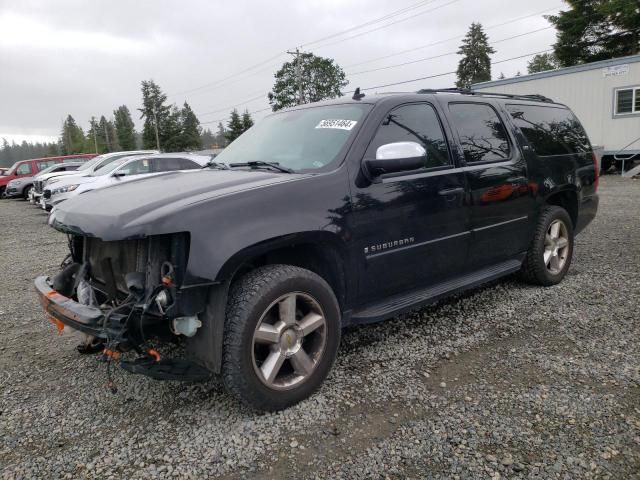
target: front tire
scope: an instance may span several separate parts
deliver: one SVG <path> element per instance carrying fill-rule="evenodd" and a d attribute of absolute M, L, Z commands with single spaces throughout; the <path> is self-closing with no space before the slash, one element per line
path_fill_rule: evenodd
<path fill-rule="evenodd" d="M 23 196 L 25 200 L 29 200 L 29 196 L 32 190 L 33 190 L 33 186 L 28 186 L 23 192 Z"/>
<path fill-rule="evenodd" d="M 312 395 L 319 387 L 329 373 L 337 353 L 340 339 L 340 312 L 337 300 L 330 286 L 320 277 L 311 271 L 288 265 L 268 265 L 249 272 L 231 287 L 226 314 L 222 371 L 224 385 L 229 392 L 251 407 L 259 410 L 276 411 L 289 407 Z"/>
<path fill-rule="evenodd" d="M 574 244 L 574 235 L 572 221 L 566 210 L 557 206 L 547 206 L 541 211 L 533 238 L 522 267 L 522 275 L 526 281 L 537 285 L 550 286 L 561 282 L 569 269 L 572 257 Z"/>

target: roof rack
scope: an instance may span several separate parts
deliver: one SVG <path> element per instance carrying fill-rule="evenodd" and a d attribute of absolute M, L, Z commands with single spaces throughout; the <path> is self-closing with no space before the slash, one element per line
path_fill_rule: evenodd
<path fill-rule="evenodd" d="M 445 88 L 441 89 L 422 89 L 417 92 L 419 94 L 446 93 L 457 93 L 465 95 L 490 96 L 526 100 L 530 100 L 551 103 L 555 103 L 552 99 L 538 94 L 521 95 L 496 92 L 486 92 L 474 91 L 470 89 L 460 88 Z"/>

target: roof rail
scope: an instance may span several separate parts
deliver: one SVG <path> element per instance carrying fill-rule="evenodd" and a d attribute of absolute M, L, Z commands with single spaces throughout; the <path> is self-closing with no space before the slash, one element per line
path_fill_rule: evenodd
<path fill-rule="evenodd" d="M 419 94 L 446 93 L 457 93 L 465 95 L 488 96 L 526 100 L 530 100 L 551 103 L 555 103 L 552 99 L 538 94 L 523 95 L 494 92 L 474 91 L 470 89 L 462 88 L 444 88 L 442 89 L 422 89 L 417 92 Z"/>

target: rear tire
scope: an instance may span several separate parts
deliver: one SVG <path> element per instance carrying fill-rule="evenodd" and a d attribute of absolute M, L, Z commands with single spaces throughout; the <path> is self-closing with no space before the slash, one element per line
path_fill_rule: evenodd
<path fill-rule="evenodd" d="M 228 391 L 247 405 L 258 410 L 275 411 L 289 407 L 312 395 L 319 387 L 329 373 L 337 353 L 341 331 L 339 306 L 331 287 L 320 277 L 311 271 L 288 265 L 268 265 L 249 272 L 232 285 L 227 304 L 224 338 L 222 372 L 223 382 Z"/>
<path fill-rule="evenodd" d="M 523 264 L 521 272 L 524 279 L 530 283 L 545 286 L 550 286 L 560 283 L 569 269 L 572 257 L 574 244 L 574 237 L 572 221 L 566 210 L 557 206 L 547 206 L 541 211 L 532 241 Z"/>
<path fill-rule="evenodd" d="M 29 200 L 29 195 L 32 190 L 33 190 L 33 185 L 29 186 L 25 189 L 23 191 L 23 196 L 25 200 Z"/>

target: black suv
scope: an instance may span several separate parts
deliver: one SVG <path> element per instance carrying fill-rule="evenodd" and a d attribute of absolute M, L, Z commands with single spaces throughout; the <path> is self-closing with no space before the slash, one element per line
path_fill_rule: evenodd
<path fill-rule="evenodd" d="M 598 173 L 591 145 L 580 123 L 567 107 L 540 96 L 423 90 L 417 93 L 345 98 L 303 106 L 271 114 L 232 143 L 205 170 L 169 173 L 88 193 L 63 203 L 50 217 L 50 225 L 68 235 L 71 252 L 60 273 L 50 279 L 40 276 L 35 283 L 48 317 L 62 329 L 65 325 L 87 334 L 83 351 L 97 350 L 129 371 L 158 378 L 193 380 L 220 373 L 229 392 L 257 409 L 279 410 L 312 395 L 327 375 L 336 355 L 343 326 L 379 321 L 517 271 L 532 283 L 548 286 L 560 283 L 570 266 L 575 236 L 596 216 Z"/>

